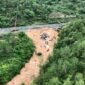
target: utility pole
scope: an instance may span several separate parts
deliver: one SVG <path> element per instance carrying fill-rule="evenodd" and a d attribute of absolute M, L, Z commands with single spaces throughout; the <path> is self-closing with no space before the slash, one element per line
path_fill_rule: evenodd
<path fill-rule="evenodd" d="M 15 10 L 16 10 L 15 16 L 14 25 L 13 31 L 14 31 L 18 30 L 16 29 L 18 16 L 19 8 L 19 2 L 18 0 L 17 5 Z"/>
<path fill-rule="evenodd" d="M 16 10 L 15 21 L 15 29 L 17 24 L 18 13 L 19 9 L 19 4 L 18 6 L 19 2 L 18 2 Z"/>

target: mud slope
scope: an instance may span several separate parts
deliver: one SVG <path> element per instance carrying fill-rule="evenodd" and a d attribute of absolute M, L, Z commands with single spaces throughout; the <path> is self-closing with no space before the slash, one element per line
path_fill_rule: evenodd
<path fill-rule="evenodd" d="M 38 77 L 40 69 L 40 65 L 44 64 L 48 58 L 51 53 L 52 53 L 53 47 L 55 42 L 58 37 L 58 33 L 54 30 L 50 28 L 51 29 L 47 28 L 42 28 L 40 29 L 33 29 L 29 30 L 26 32 L 27 36 L 29 36 L 33 41 L 36 47 L 35 51 L 32 57 L 29 62 L 25 64 L 25 66 L 21 69 L 20 74 L 14 77 L 11 81 L 6 84 L 9 85 L 21 85 L 23 83 L 26 85 L 30 85 L 30 84 L 33 80 L 34 78 Z M 40 53 L 41 53 L 41 57 L 40 55 L 39 57 L 40 54 L 38 55 L 36 54 Z"/>

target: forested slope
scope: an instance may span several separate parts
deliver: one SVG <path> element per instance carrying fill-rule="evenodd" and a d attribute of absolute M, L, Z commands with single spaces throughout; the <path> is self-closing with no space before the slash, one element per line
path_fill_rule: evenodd
<path fill-rule="evenodd" d="M 4 85 L 9 81 L 20 72 L 21 69 L 25 64 L 31 57 L 34 51 L 35 46 L 34 45 L 31 39 L 26 36 L 23 32 L 19 32 L 21 33 L 15 33 L 2 36 L 0 36 L 0 85 Z"/>
<path fill-rule="evenodd" d="M 43 66 L 43 69 L 42 67 L 41 72 L 39 78 L 34 81 L 36 82 L 32 85 L 85 85 L 85 20 L 79 20 L 75 21 L 66 26 L 60 31 L 59 35 L 59 39 L 57 44 L 55 44 L 53 55 L 53 56 L 50 57 L 49 62 L 47 62 L 47 64 Z"/>
<path fill-rule="evenodd" d="M 22 25 L 26 25 L 30 24 L 37 23 L 39 24 L 43 22 L 44 23 L 54 23 L 54 21 L 49 19 L 49 15 L 53 12 L 57 13 L 58 12 L 62 13 L 60 14 L 64 13 L 64 14 L 76 16 L 78 18 L 84 18 L 85 16 L 85 0 L 0 0 L 0 27 L 18 26 Z M 57 21 L 58 23 L 58 20 Z"/>

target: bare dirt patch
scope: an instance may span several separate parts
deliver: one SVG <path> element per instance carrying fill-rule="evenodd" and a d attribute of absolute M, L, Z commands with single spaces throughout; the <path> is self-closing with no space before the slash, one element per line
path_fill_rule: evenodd
<path fill-rule="evenodd" d="M 24 65 L 26 66 L 22 68 L 19 75 L 15 76 L 11 81 L 6 84 L 9 85 L 21 85 L 23 83 L 26 85 L 30 85 L 30 84 L 33 80 L 34 79 L 37 77 L 38 77 L 40 69 L 40 65 L 44 64 L 48 58 L 51 53 L 52 53 L 53 47 L 55 42 L 58 37 L 58 35 L 57 31 L 54 30 L 50 28 L 42 28 L 40 29 L 33 29 L 29 30 L 26 32 L 27 36 L 29 36 L 33 41 L 36 47 L 35 51 L 32 57 L 29 62 Z"/>

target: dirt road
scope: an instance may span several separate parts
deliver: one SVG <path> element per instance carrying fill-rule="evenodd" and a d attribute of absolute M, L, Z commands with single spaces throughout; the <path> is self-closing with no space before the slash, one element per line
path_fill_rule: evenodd
<path fill-rule="evenodd" d="M 52 52 L 53 48 L 55 42 L 58 37 L 58 33 L 54 30 L 50 28 L 51 29 L 47 28 L 43 28 L 39 29 L 33 29 L 29 30 L 26 32 L 27 36 L 29 36 L 33 41 L 36 47 L 35 51 L 32 57 L 29 62 L 25 64 L 25 66 L 21 69 L 20 74 L 14 77 L 11 81 L 6 84 L 9 85 L 21 85 L 23 83 L 26 85 L 30 85 L 30 84 L 33 80 L 34 79 L 37 77 L 38 77 L 40 70 L 40 65 L 41 65 L 45 63 L 49 56 Z"/>

